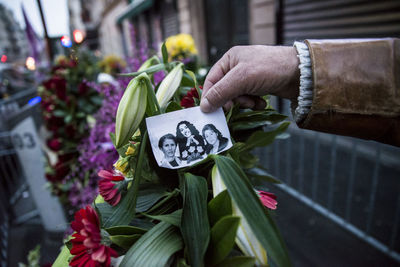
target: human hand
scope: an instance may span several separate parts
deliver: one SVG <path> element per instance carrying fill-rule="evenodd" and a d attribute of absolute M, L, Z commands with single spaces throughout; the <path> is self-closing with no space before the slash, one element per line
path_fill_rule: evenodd
<path fill-rule="evenodd" d="M 274 95 L 292 100 L 296 100 L 299 93 L 299 78 L 300 74 L 298 68 L 299 62 L 297 57 L 297 53 L 294 47 L 253 45 L 251 46 L 236 46 L 230 49 L 211 69 L 205 80 L 200 107 L 203 112 L 210 112 L 223 105 L 227 110 L 236 102 L 245 108 L 262 109 L 265 107 L 265 101 L 259 97 L 268 94 Z"/>

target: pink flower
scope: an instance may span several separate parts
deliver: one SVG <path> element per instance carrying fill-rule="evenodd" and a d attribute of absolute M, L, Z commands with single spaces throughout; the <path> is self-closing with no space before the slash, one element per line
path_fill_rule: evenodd
<path fill-rule="evenodd" d="M 263 205 L 268 208 L 274 210 L 278 207 L 275 206 L 277 206 L 276 195 L 275 195 L 272 193 L 259 190 L 261 191 L 256 190 L 258 191 L 257 192 Z"/>
<path fill-rule="evenodd" d="M 98 181 L 99 190 L 100 194 L 104 199 L 107 202 L 111 205 L 114 206 L 118 204 L 121 198 L 121 194 L 119 189 L 118 186 L 116 186 L 118 182 L 123 181 L 125 180 L 124 176 L 119 175 L 115 175 L 113 172 L 104 170 L 102 170 L 98 172 L 98 177 L 99 175 L 102 179 Z"/>
<path fill-rule="evenodd" d="M 111 257 L 117 257 L 118 255 L 113 249 L 103 244 L 100 229 L 100 224 L 98 216 L 94 209 L 89 205 L 82 209 L 75 213 L 75 219 L 71 224 L 71 228 L 76 232 L 71 236 L 76 237 L 70 241 L 72 242 L 71 255 L 75 255 L 69 264 L 71 266 L 81 266 L 106 267 L 110 266 Z"/>

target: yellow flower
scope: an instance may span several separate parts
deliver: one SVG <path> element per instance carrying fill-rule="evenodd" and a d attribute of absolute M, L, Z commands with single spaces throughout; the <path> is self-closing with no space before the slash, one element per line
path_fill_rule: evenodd
<path fill-rule="evenodd" d="M 129 146 L 126 152 L 125 151 L 125 155 L 129 156 L 130 155 L 134 155 L 136 151 L 136 147 Z"/>
<path fill-rule="evenodd" d="M 104 57 L 102 61 L 99 62 L 99 66 L 102 70 L 103 72 L 111 74 L 116 72 L 119 71 L 126 66 L 126 62 L 121 58 L 115 55 L 109 55 L 105 57 Z"/>
<path fill-rule="evenodd" d="M 129 169 L 128 162 L 123 159 L 119 159 L 114 165 L 115 169 L 116 169 L 122 173 L 123 175 L 127 176 L 128 174 Z"/>
<path fill-rule="evenodd" d="M 171 36 L 166 39 L 166 46 L 170 59 L 181 59 L 189 57 L 198 53 L 196 48 L 195 43 L 191 35 L 189 34 L 182 34 L 184 33 L 176 35 Z"/>

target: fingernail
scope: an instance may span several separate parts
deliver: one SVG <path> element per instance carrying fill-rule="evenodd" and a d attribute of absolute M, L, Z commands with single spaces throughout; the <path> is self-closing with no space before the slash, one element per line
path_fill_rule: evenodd
<path fill-rule="evenodd" d="M 211 111 L 212 109 L 212 107 L 207 99 L 208 98 L 203 97 L 202 101 L 201 99 L 200 107 L 203 112 L 207 113 Z"/>

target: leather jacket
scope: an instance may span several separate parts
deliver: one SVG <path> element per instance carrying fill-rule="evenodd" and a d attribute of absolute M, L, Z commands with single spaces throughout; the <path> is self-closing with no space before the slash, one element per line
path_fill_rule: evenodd
<path fill-rule="evenodd" d="M 370 139 L 400 147 L 400 39 L 392 38 L 385 39 L 361 39 L 339 40 L 306 40 L 305 42 L 309 48 L 312 66 L 313 86 L 313 100 L 311 108 L 305 119 L 298 123 L 299 127 L 314 130 L 342 135 L 346 135 L 366 139 Z"/>

